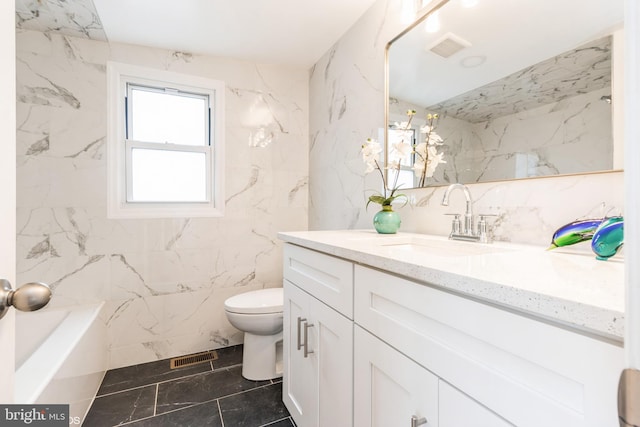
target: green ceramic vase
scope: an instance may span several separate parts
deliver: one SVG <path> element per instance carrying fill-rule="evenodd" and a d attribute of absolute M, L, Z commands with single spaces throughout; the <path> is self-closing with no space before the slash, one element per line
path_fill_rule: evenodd
<path fill-rule="evenodd" d="M 383 234 L 393 234 L 397 232 L 401 224 L 400 215 L 394 211 L 391 205 L 383 205 L 382 210 L 376 213 L 373 219 L 374 227 L 378 233 Z"/>

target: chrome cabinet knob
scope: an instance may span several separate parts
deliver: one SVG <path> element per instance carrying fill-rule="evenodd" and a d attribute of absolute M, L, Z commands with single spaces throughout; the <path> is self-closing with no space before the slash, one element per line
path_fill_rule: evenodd
<path fill-rule="evenodd" d="M 10 282 L 4 279 L 0 279 L 0 319 L 6 314 L 10 306 L 12 306 L 21 311 L 35 311 L 47 305 L 51 298 L 51 291 L 48 285 L 40 282 L 33 282 L 22 285 L 14 291 L 11 286 Z"/>
<path fill-rule="evenodd" d="M 420 418 L 414 415 L 411 418 L 411 427 L 417 427 L 419 426 L 427 423 L 427 419 L 424 417 L 420 417 Z"/>

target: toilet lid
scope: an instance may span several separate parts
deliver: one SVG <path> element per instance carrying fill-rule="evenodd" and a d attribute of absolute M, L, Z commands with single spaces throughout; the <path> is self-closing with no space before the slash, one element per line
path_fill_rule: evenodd
<path fill-rule="evenodd" d="M 255 314 L 278 313 L 283 311 L 283 288 L 271 288 L 243 293 L 232 297 L 225 301 L 225 309 L 230 312 L 245 314 Z"/>

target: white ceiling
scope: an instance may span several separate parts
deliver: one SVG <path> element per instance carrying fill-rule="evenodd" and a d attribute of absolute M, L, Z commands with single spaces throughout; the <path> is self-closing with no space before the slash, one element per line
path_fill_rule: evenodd
<path fill-rule="evenodd" d="M 359 18 L 376 0 L 16 0 L 17 27 L 45 31 L 55 31 L 70 35 L 163 48 L 191 53 L 238 58 L 258 62 L 281 63 L 310 68 Z"/>

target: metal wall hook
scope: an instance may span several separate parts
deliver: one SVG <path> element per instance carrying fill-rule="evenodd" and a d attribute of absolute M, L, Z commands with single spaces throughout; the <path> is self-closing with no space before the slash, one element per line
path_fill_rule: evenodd
<path fill-rule="evenodd" d="M 51 298 L 51 290 L 47 284 L 38 282 L 33 282 L 22 285 L 14 291 L 9 281 L 0 278 L 0 319 L 6 314 L 10 306 L 12 306 L 21 311 L 35 311 L 47 305 Z"/>

